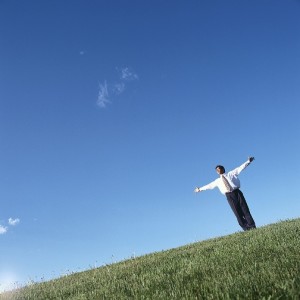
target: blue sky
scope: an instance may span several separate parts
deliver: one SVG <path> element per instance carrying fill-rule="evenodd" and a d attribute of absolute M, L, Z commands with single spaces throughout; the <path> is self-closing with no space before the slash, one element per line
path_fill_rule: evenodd
<path fill-rule="evenodd" d="M 257 159 L 240 175 L 242 188 L 257 226 L 299 216 L 300 209 L 298 179 L 300 144 L 299 139 L 300 57 L 300 1 L 259 0 L 153 1 L 70 1 L 30 1 L 0 0 L 0 246 L 0 291 L 11 286 L 12 282 L 40 281 L 129 258 L 239 231 L 239 226 L 225 198 L 216 190 L 195 194 L 194 188 L 208 183 L 216 178 L 215 165 L 222 164 L 229 170 L 239 166 L 251 155 Z"/>

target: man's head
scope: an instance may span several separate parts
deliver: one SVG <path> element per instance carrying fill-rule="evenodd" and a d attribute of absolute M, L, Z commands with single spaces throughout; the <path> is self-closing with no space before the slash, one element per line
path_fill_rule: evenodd
<path fill-rule="evenodd" d="M 225 168 L 221 165 L 217 165 L 215 169 L 217 170 L 215 171 L 219 174 L 221 174 L 225 173 Z"/>

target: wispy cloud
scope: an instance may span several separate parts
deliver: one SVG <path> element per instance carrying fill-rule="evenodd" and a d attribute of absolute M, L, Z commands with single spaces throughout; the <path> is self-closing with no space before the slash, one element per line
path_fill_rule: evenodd
<path fill-rule="evenodd" d="M 0 226 L 0 235 L 3 234 L 5 234 L 7 231 L 7 227 L 5 227 L 1 225 Z"/>
<path fill-rule="evenodd" d="M 138 75 L 132 70 L 128 67 L 124 67 L 126 68 L 121 69 L 121 79 L 127 81 L 131 81 L 136 80 L 138 79 Z"/>
<path fill-rule="evenodd" d="M 125 83 L 123 82 L 119 83 L 116 83 L 113 88 L 113 92 L 117 95 L 119 95 L 123 93 L 125 89 Z"/>
<path fill-rule="evenodd" d="M 20 219 L 19 218 L 13 219 L 14 218 L 9 218 L 8 223 L 10 224 L 8 225 L 15 226 L 19 223 L 20 223 Z"/>
<path fill-rule="evenodd" d="M 110 103 L 109 98 L 109 96 L 107 83 L 105 80 L 104 84 L 99 84 L 98 100 L 97 101 L 98 106 L 102 108 L 105 108 L 108 103 Z"/>
<path fill-rule="evenodd" d="M 124 93 L 130 81 L 134 81 L 139 79 L 138 75 L 130 68 L 128 67 L 124 67 L 126 68 L 116 68 L 116 69 L 118 73 L 118 78 L 114 84 L 108 84 L 106 80 L 105 80 L 103 84 L 99 84 L 99 88 L 98 95 L 97 104 L 100 108 L 104 108 L 108 105 L 106 104 L 112 103 L 111 99 L 115 96 L 119 96 Z"/>
<path fill-rule="evenodd" d="M 12 219 L 14 218 L 9 218 L 8 221 L 8 225 L 11 226 L 15 226 L 20 223 L 20 219 L 18 218 Z M 7 233 L 9 229 L 9 227 L 7 226 L 0 225 L 0 235 Z"/>

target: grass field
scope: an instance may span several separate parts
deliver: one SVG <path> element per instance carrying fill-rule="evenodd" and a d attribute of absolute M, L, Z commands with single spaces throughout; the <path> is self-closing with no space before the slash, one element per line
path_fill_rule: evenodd
<path fill-rule="evenodd" d="M 90 270 L 70 275 L 51 281 L 40 283 L 35 283 L 18 290 L 0 295 L 0 299 L 37 299 L 41 300 L 52 299 L 86 299 L 90 300 L 98 299 L 215 299 L 300 299 L 300 219 L 294 219 L 273 224 L 250 231 L 237 233 L 219 238 L 204 241 L 165 251 L 155 253 Z"/>

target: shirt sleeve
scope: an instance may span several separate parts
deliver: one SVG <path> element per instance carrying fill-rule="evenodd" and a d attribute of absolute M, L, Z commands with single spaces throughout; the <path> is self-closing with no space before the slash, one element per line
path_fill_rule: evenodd
<path fill-rule="evenodd" d="M 200 187 L 200 191 L 208 190 L 216 188 L 218 186 L 217 183 L 218 179 L 217 179 L 212 182 L 202 187 Z"/>
<path fill-rule="evenodd" d="M 247 161 L 240 166 L 229 172 L 228 173 L 232 174 L 230 175 L 234 175 L 238 176 L 250 163 L 250 160 L 248 159 Z"/>

